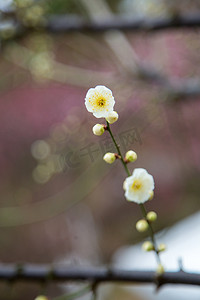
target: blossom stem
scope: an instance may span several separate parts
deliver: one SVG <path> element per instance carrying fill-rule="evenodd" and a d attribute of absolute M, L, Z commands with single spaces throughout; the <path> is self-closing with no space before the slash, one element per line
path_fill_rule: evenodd
<path fill-rule="evenodd" d="M 161 262 L 155 239 L 155 235 L 151 224 L 147 219 L 146 217 L 147 213 L 144 204 L 140 203 L 142 204 L 139 204 L 141 211 L 143 216 L 147 222 L 149 226 L 148 228 L 149 228 L 150 237 L 154 247 L 154 251 L 156 255 L 157 263 L 160 264 L 161 264 Z M 122 155 L 120 148 L 115 139 L 112 133 L 109 123 L 107 121 L 107 129 L 110 134 L 110 135 L 117 150 L 118 154 L 121 158 L 121 161 L 128 176 L 131 176 L 131 174 L 128 168 L 125 160 Z"/>
<path fill-rule="evenodd" d="M 129 177 L 131 175 L 129 170 L 128 169 L 127 165 L 124 159 L 123 158 L 120 148 L 115 139 L 112 133 L 109 123 L 107 121 L 107 129 L 110 134 L 110 135 L 117 150 L 118 154 L 121 158 L 121 161 Z"/>

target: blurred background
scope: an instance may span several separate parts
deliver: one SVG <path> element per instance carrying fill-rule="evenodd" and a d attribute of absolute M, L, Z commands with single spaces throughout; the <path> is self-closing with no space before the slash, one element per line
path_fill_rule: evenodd
<path fill-rule="evenodd" d="M 142 217 L 138 206 L 125 200 L 122 185 L 126 175 L 119 161 L 110 167 L 101 160 L 105 152 L 114 150 L 108 135 L 98 137 L 93 135 L 91 127 L 99 121 L 86 111 L 84 100 L 87 90 L 100 84 L 112 89 L 116 102 L 115 109 L 119 114 L 119 121 L 111 126 L 124 154 L 130 148 L 137 152 L 138 160 L 129 168 L 144 167 L 155 177 L 155 198 L 145 206 L 150 210 L 155 210 L 159 217 L 154 227 L 156 232 L 168 227 L 199 210 L 200 148 L 199 132 L 200 92 L 200 78 L 199 55 L 200 48 L 199 29 L 195 28 L 183 29 L 151 30 L 151 20 L 176 19 L 181 14 L 200 14 L 200 1 L 144 0 L 0 0 L 0 138 L 0 255 L 2 263 L 26 262 L 33 263 L 56 263 L 73 266 L 94 266 L 111 264 L 113 255 L 123 246 L 133 245 L 141 241 L 145 236 L 138 233 L 135 228 L 136 221 Z M 32 284 L 21 284 L 11 285 L 0 283 L 2 299 L 33 299 L 41 290 L 40 286 Z M 106 24 L 116 19 L 121 22 L 150 20 L 149 27 L 143 30 L 84 30 L 85 24 Z M 144 299 L 142 295 L 137 296 L 126 290 L 112 289 L 111 299 Z M 62 287 L 49 284 L 45 289 L 45 293 L 52 298 L 62 293 Z"/>

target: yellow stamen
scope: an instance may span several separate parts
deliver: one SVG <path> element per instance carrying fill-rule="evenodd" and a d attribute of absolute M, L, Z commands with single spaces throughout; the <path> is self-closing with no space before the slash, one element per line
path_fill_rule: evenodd
<path fill-rule="evenodd" d="M 102 99 L 98 99 L 97 102 L 98 106 L 102 107 L 103 106 L 105 105 L 105 100 L 101 98 Z"/>
<path fill-rule="evenodd" d="M 135 179 L 132 185 L 132 189 L 136 191 L 140 189 L 141 189 L 142 185 L 141 181 L 137 179 Z"/>

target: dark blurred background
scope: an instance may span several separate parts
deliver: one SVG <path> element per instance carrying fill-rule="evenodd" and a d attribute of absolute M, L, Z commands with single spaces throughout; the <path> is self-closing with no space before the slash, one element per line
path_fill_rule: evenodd
<path fill-rule="evenodd" d="M 103 22 L 118 17 L 137 20 L 170 18 L 187 13 L 200 13 L 200 1 L 104 0 L 15 0 L 0 0 L 0 37 L 1 41 L 0 68 L 1 75 L 0 86 L 0 250 L 1 262 L 59 263 L 79 266 L 109 264 L 115 251 L 122 246 L 135 244 L 145 236 L 136 232 L 135 223 L 141 216 L 137 205 L 127 202 L 124 197 L 122 185 L 126 175 L 119 161 L 110 167 L 101 160 L 105 152 L 114 150 L 107 133 L 100 137 L 92 135 L 92 126 L 100 121 L 86 111 L 84 100 L 87 90 L 100 84 L 107 86 L 112 90 L 116 101 L 115 109 L 119 114 L 119 120 L 112 127 L 123 152 L 132 149 L 138 153 L 138 160 L 129 168 L 144 167 L 155 177 L 155 198 L 147 204 L 147 209 L 157 211 L 159 218 L 154 227 L 156 231 L 168 227 L 199 209 L 200 148 L 199 131 L 200 94 L 199 83 L 200 72 L 199 57 L 200 49 L 199 28 L 181 29 L 130 31 L 109 30 L 101 32 L 79 30 L 69 31 L 62 30 L 62 23 L 82 24 L 80 20 Z M 10 286 L 1 284 L 3 299 L 32 299 L 41 291 L 38 285 L 22 285 Z M 46 291 L 51 298 L 61 292 L 58 287 L 49 286 Z M 52 26 L 47 26 L 50 19 Z"/>

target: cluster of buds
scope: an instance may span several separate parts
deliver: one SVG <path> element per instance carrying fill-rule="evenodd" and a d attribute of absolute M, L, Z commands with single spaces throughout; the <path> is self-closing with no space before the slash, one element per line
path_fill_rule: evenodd
<path fill-rule="evenodd" d="M 94 134 L 95 135 L 100 136 L 104 133 L 107 128 L 107 126 L 103 124 L 97 124 L 93 126 L 92 130 Z M 114 111 L 112 111 L 108 116 L 106 119 L 109 124 L 112 124 L 118 120 L 118 113 Z"/>
<path fill-rule="evenodd" d="M 149 228 L 149 224 L 154 222 L 157 220 L 157 216 L 156 212 L 152 211 L 151 211 L 147 213 L 146 218 L 139 220 L 136 224 L 136 228 L 138 232 L 144 232 L 148 230 Z M 142 246 L 142 249 L 145 251 L 150 251 L 155 250 L 153 251 L 161 252 L 166 250 L 166 245 L 163 243 L 159 244 L 156 250 L 152 242 L 148 241 L 145 241 Z"/>
<path fill-rule="evenodd" d="M 136 227 L 137 231 L 142 232 L 148 231 L 150 223 L 154 222 L 157 220 L 157 216 L 156 212 L 152 211 L 151 211 L 147 213 L 146 218 L 140 220 L 136 223 Z M 155 246 L 153 242 L 149 241 L 145 241 L 142 245 L 142 249 L 147 252 L 151 251 L 155 251 L 158 253 L 162 252 L 166 250 L 166 245 L 163 243 L 159 244 L 155 250 Z M 162 265 L 160 264 L 159 264 L 156 271 L 158 275 L 160 275 L 164 273 L 164 269 Z"/>
<path fill-rule="evenodd" d="M 142 249 L 145 251 L 149 252 L 150 251 L 157 250 L 155 251 L 161 252 L 166 250 L 166 245 L 163 243 L 159 244 L 157 248 L 158 249 L 155 249 L 153 243 L 149 241 L 145 241 L 142 245 Z"/>
<path fill-rule="evenodd" d="M 105 162 L 110 163 L 108 164 L 112 164 L 117 158 L 120 159 L 121 159 L 121 156 L 116 153 L 111 153 L 109 152 L 105 154 L 103 158 Z M 135 162 L 137 158 L 137 154 L 133 151 L 131 150 L 127 152 L 124 160 L 126 163 L 129 162 Z M 126 159 L 126 157 L 129 157 L 129 160 Z M 131 151 L 131 155 L 130 153 Z"/>
<path fill-rule="evenodd" d="M 150 241 L 145 241 L 142 245 L 142 249 L 145 251 L 150 252 L 148 251 L 152 251 L 154 250 L 158 252 L 162 252 L 166 250 L 166 245 L 163 243 L 159 244 L 156 250 L 152 242 Z"/>
<path fill-rule="evenodd" d="M 149 227 L 149 223 L 155 222 L 157 220 L 157 216 L 156 212 L 152 211 L 148 212 L 145 219 L 143 219 L 139 220 L 136 224 L 136 229 L 140 232 L 145 232 Z"/>
<path fill-rule="evenodd" d="M 145 241 L 142 245 L 142 249 L 147 252 L 154 251 L 156 251 L 158 253 L 162 251 L 165 251 L 166 249 L 166 245 L 163 243 L 158 246 L 157 249 L 155 249 L 154 244 L 150 241 Z M 165 272 L 163 265 L 161 263 L 157 265 L 156 273 L 159 277 L 160 276 Z"/>

